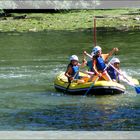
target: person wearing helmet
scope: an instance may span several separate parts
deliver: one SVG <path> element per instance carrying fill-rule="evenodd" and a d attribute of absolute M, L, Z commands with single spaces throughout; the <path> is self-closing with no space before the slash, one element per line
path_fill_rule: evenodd
<path fill-rule="evenodd" d="M 92 54 L 91 52 L 92 57 L 98 53 L 99 52 L 100 52 L 102 57 L 106 64 L 107 61 L 108 63 L 109 56 L 110 58 L 113 54 L 114 53 L 118 51 L 118 48 L 113 48 L 110 52 L 106 54 L 102 54 L 102 48 L 99 46 L 94 47 L 92 50 Z"/>
<path fill-rule="evenodd" d="M 101 52 L 102 50 L 100 46 L 97 46 L 93 48 L 91 54 L 92 55 L 88 54 L 85 50 L 83 53 L 84 55 L 90 57 L 90 60 L 86 61 L 86 59 L 83 59 L 83 64 L 84 62 L 83 66 L 87 65 L 88 66 L 90 71 L 93 71 L 93 64 L 92 59 L 97 52 L 100 51 Z M 110 52 L 106 54 L 102 54 L 102 52 L 101 55 L 102 57 L 106 64 L 107 61 L 108 63 L 108 59 L 111 55 L 112 56 L 113 53 L 118 51 L 118 48 L 113 48 Z"/>
<path fill-rule="evenodd" d="M 65 75 L 68 79 L 69 82 L 73 81 L 75 79 L 79 79 L 78 82 L 80 83 L 84 83 L 86 78 L 88 77 L 83 77 L 79 76 L 79 67 L 81 64 L 80 65 L 79 60 L 77 56 L 76 55 L 72 55 L 70 58 L 70 62 L 67 67 L 67 69 L 65 73 Z"/>
<path fill-rule="evenodd" d="M 88 67 L 88 71 L 94 72 L 93 71 L 93 65 L 92 62 L 93 64 L 92 59 L 86 60 L 85 58 L 85 54 L 87 56 L 88 54 L 90 58 L 91 54 L 90 56 L 86 51 L 83 52 L 84 58 L 82 62 L 82 67 L 88 66 L 86 67 Z"/>
<path fill-rule="evenodd" d="M 85 51 L 84 50 L 83 55 L 85 55 L 91 58 L 91 59 L 87 61 L 86 59 L 83 59 L 83 61 L 82 65 L 84 66 L 88 66 L 90 72 L 91 70 L 93 72 L 94 71 L 93 68 L 93 60 L 92 59 L 94 55 L 94 49 L 92 49 L 91 55 L 89 54 Z M 101 50 L 102 49 L 98 46 L 96 46 L 96 48 Z"/>
<path fill-rule="evenodd" d="M 96 73 L 96 75 L 103 77 L 105 80 L 110 81 L 111 79 L 106 70 L 105 72 L 104 69 L 106 67 L 105 63 L 109 60 L 108 59 L 113 53 L 118 51 L 118 48 L 113 48 L 111 52 L 110 50 L 110 52 L 106 54 L 102 54 L 102 48 L 99 46 L 95 46 L 92 50 L 92 52 L 90 56 L 86 51 L 84 51 L 84 55 L 89 56 L 91 58 L 92 64 L 92 66 L 90 62 L 89 65 L 90 63 L 90 69 Z M 97 76 L 94 76 L 93 81 L 95 80 Z M 88 63 L 87 64 L 88 66 Z"/>
<path fill-rule="evenodd" d="M 92 81 L 96 80 L 97 76 L 102 77 L 107 81 L 111 81 L 111 79 L 106 70 L 105 71 L 106 66 L 105 62 L 102 56 L 102 51 L 101 47 L 97 46 L 95 48 L 94 46 L 93 53 L 93 69 L 96 75 L 94 76 L 92 80 L 94 80 Z"/>
<path fill-rule="evenodd" d="M 113 67 L 109 66 L 108 70 L 107 68 L 108 73 L 113 81 L 121 82 L 120 81 L 119 74 Z M 120 60 L 117 58 L 113 58 L 111 62 L 111 63 L 116 69 L 120 71 Z"/>

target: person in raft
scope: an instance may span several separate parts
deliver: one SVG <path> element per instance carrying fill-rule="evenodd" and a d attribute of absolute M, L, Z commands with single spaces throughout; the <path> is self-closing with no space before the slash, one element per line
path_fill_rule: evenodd
<path fill-rule="evenodd" d="M 118 51 L 118 48 L 113 48 L 113 50 L 107 54 L 102 54 L 102 50 L 100 46 L 97 46 L 93 48 L 92 54 L 93 58 L 92 57 L 93 61 L 93 71 L 95 72 L 95 76 L 93 77 L 92 81 L 96 80 L 97 76 L 104 78 L 106 81 L 112 81 L 112 80 L 106 70 L 103 70 L 106 68 L 106 64 L 105 64 L 108 60 L 108 59 L 114 52 Z"/>
<path fill-rule="evenodd" d="M 114 68 L 118 69 L 117 70 L 121 72 L 120 67 L 120 60 L 117 58 L 113 58 L 111 62 L 111 65 L 112 65 L 115 67 L 113 68 L 114 67 L 110 66 L 108 67 L 107 71 L 110 76 L 112 80 L 119 83 L 120 81 L 120 75 L 119 74 Z"/>
<path fill-rule="evenodd" d="M 81 65 L 82 65 L 82 67 L 88 66 L 86 67 L 88 67 L 88 71 L 93 72 L 93 60 L 92 62 L 93 55 L 92 57 L 93 54 L 91 52 L 91 55 L 89 54 L 85 51 L 83 53 L 84 58 Z M 88 61 L 85 59 L 85 56 L 89 56 L 90 58 Z"/>
<path fill-rule="evenodd" d="M 87 56 L 91 59 L 87 61 L 86 59 L 83 59 L 83 61 L 82 65 L 84 66 L 88 66 L 89 67 L 89 71 L 93 71 L 93 59 L 92 61 L 94 54 L 94 48 L 96 48 L 102 50 L 100 46 L 97 46 L 93 48 L 91 54 L 92 55 L 88 54 L 85 50 L 83 53 L 83 55 Z M 118 48 L 113 48 L 109 53 L 105 54 L 101 54 L 102 57 L 105 63 L 109 62 L 108 61 L 108 58 L 113 55 L 113 53 L 118 51 Z"/>
<path fill-rule="evenodd" d="M 81 65 L 79 62 L 79 60 L 77 56 L 76 55 L 72 55 L 70 58 L 70 62 L 67 67 L 67 69 L 65 73 L 65 75 L 68 79 L 69 82 L 73 82 L 71 81 L 76 80 L 78 84 L 79 83 L 84 83 L 88 81 L 89 77 L 85 76 L 83 77 L 79 76 L 79 68 Z"/>

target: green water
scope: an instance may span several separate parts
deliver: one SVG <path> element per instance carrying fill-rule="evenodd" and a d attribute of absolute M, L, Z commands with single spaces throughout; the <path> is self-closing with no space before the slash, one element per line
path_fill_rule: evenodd
<path fill-rule="evenodd" d="M 0 130 L 140 130 L 140 96 L 137 95 L 133 87 L 126 86 L 127 90 L 125 94 L 114 96 L 88 97 L 64 95 L 56 91 L 53 84 L 54 79 L 57 73 L 61 71 L 65 71 L 69 61 L 68 59 L 70 55 L 75 54 L 79 56 L 80 60 L 82 59 L 82 51 L 85 50 L 90 53 L 92 48 L 93 40 L 92 32 L 87 30 L 88 31 L 50 31 L 35 33 L 0 33 L 0 107 Z M 114 47 L 118 47 L 120 51 L 117 55 L 121 61 L 121 69 L 131 76 L 140 80 L 140 63 L 139 59 L 140 51 L 139 42 L 140 44 L 140 32 L 97 32 L 97 44 L 100 45 L 105 53 L 109 51 Z"/>

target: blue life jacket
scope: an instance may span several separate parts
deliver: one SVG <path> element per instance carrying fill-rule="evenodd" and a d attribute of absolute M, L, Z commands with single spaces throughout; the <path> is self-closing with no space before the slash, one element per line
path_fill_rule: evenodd
<path fill-rule="evenodd" d="M 94 61 L 91 60 L 87 61 L 87 66 L 89 67 L 89 71 L 93 71 L 93 62 Z"/>
<path fill-rule="evenodd" d="M 74 79 L 78 79 L 79 78 L 79 72 L 78 71 L 79 71 L 79 66 L 72 66 L 72 70 L 73 70 L 72 76 L 75 76 L 75 78 Z M 76 74 L 76 77 L 75 74 Z M 78 72 L 78 73 L 77 73 Z M 77 74 L 76 73 L 77 73 Z"/>
<path fill-rule="evenodd" d="M 96 66 L 98 71 L 103 71 L 104 70 L 106 66 L 102 57 L 100 56 L 98 57 L 96 57 L 96 62 L 97 62 Z"/>
<path fill-rule="evenodd" d="M 78 72 L 79 71 L 79 66 L 74 66 L 71 63 L 68 65 L 68 68 L 70 66 L 72 67 L 72 74 L 70 75 L 75 78 L 74 79 L 79 79 L 79 72 Z M 75 74 L 77 75 L 75 76 Z M 77 73 L 77 74 L 76 73 Z"/>
<path fill-rule="evenodd" d="M 117 74 L 115 70 L 111 67 L 110 66 L 107 70 L 108 73 L 111 78 L 112 79 L 118 80 L 117 79 Z"/>

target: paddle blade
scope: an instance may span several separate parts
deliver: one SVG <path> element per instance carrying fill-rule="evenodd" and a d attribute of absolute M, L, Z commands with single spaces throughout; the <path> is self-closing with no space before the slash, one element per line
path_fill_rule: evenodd
<path fill-rule="evenodd" d="M 135 90 L 138 94 L 140 94 L 140 87 L 137 87 L 136 85 Z"/>

